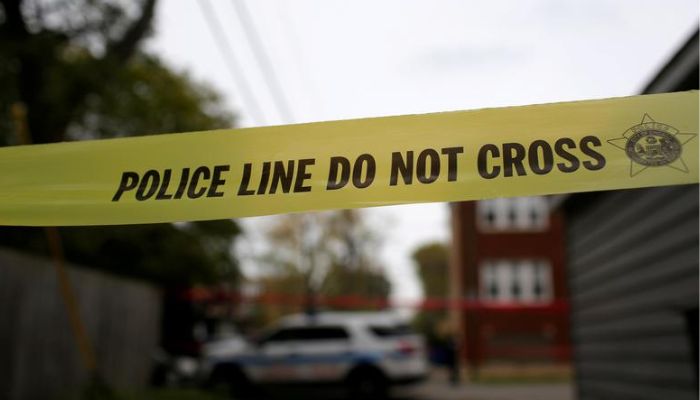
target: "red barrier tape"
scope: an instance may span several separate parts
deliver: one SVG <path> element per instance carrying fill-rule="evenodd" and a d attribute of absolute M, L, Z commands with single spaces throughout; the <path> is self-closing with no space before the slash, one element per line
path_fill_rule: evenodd
<path fill-rule="evenodd" d="M 457 309 L 477 311 L 502 312 L 507 313 L 515 311 L 522 311 L 552 313 L 563 313 L 569 310 L 569 301 L 558 299 L 544 303 L 518 303 L 514 302 L 506 303 L 484 302 L 472 300 L 456 300 L 433 297 L 418 301 L 404 300 L 390 300 L 383 298 L 374 298 L 354 295 L 336 296 L 319 296 L 313 297 L 280 293 L 266 293 L 255 296 L 246 296 L 229 292 L 204 288 L 191 288 L 181 293 L 181 298 L 196 302 L 212 303 L 223 302 L 233 302 L 243 304 L 253 304 L 296 307 L 312 304 L 317 306 L 344 309 L 384 309 L 388 308 L 411 309 L 430 311 L 436 311 L 450 309 Z"/>

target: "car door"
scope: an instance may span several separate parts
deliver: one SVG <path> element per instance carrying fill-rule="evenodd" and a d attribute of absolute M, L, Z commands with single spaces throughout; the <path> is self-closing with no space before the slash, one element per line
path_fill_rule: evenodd
<path fill-rule="evenodd" d="M 286 381 L 293 381 L 297 380 L 295 366 L 291 361 L 292 357 L 295 353 L 295 339 L 298 335 L 298 329 L 294 328 L 280 328 L 272 333 L 262 340 L 258 342 L 254 351 L 243 360 L 244 371 L 251 380 L 256 383 L 262 383 Z"/>
<path fill-rule="evenodd" d="M 353 362 L 353 357 L 349 334 L 345 328 L 340 326 L 311 326 L 299 330 L 290 355 L 290 363 L 295 365 L 295 377 L 301 382 L 321 382 L 342 380 Z"/>

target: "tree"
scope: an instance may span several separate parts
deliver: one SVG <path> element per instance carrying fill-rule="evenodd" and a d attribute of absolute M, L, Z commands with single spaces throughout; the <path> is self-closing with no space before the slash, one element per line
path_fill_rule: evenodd
<path fill-rule="evenodd" d="M 417 273 L 422 284 L 424 295 L 427 297 L 434 297 L 443 298 L 447 297 L 448 287 L 448 263 L 449 255 L 447 245 L 437 242 L 422 245 L 414 251 L 412 257 L 417 266 Z M 414 318 L 414 324 L 418 330 L 425 334 L 429 341 L 433 343 L 437 341 L 440 335 L 439 328 L 441 324 L 444 324 L 447 314 L 446 310 L 429 310 L 427 311 L 420 311 Z"/>
<path fill-rule="evenodd" d="M 417 265 L 417 271 L 423 287 L 425 297 L 446 297 L 448 289 L 448 260 L 449 256 L 447 246 L 439 242 L 435 242 L 422 245 L 413 252 L 412 257 Z"/>
<path fill-rule="evenodd" d="M 260 281 L 263 293 L 275 290 L 282 294 L 313 298 L 317 296 L 326 297 L 346 296 L 348 295 L 383 299 L 387 297 L 390 291 L 390 285 L 383 272 L 377 259 L 379 240 L 377 235 L 362 218 L 362 214 L 357 209 L 303 214 L 291 214 L 280 216 L 266 234 L 270 245 L 270 251 L 261 258 L 260 263 L 265 269 L 265 275 Z"/>
<path fill-rule="evenodd" d="M 3 88 L 0 103 L 5 112 L 11 103 L 22 102 L 28 110 L 28 122 L 34 143 L 41 143 L 62 141 L 70 125 L 78 120 L 89 97 L 103 94 L 107 83 L 137 52 L 140 44 L 149 32 L 155 10 L 156 0 L 145 0 L 129 8 L 116 0 L 99 2 L 88 0 L 79 1 L 59 0 L 48 2 L 8 0 L 0 0 L 2 7 L 2 22 L 0 30 L 0 82 Z"/>
<path fill-rule="evenodd" d="M 87 98 L 79 116 L 69 127 L 65 137 L 69 139 L 111 138 L 139 134 L 150 134 L 217 129 L 231 127 L 234 123 L 232 115 L 222 107 L 220 95 L 207 85 L 193 81 L 186 73 L 174 72 L 153 55 L 138 53 L 129 61 L 125 67 L 116 72 L 104 85 L 99 95 L 92 95 Z"/>
<path fill-rule="evenodd" d="M 214 90 L 193 80 L 185 73 L 172 70 L 156 57 L 140 52 L 140 44 L 149 33 L 157 0 L 136 2 L 79 0 L 32 1 L 0 0 L 0 102 L 0 145 L 18 144 L 9 110 L 16 104 L 23 104 L 27 111 L 27 123 L 34 143 L 38 143 L 221 128 L 233 126 L 233 116 L 222 108 L 220 99 Z M 233 241 L 240 232 L 236 222 L 226 220 L 178 224 L 159 224 L 131 226 L 62 228 L 61 232 L 67 260 L 91 267 L 146 280 L 163 285 L 189 285 L 195 283 L 210 283 L 223 279 L 234 282 L 238 277 L 237 262 L 231 251 Z M 45 239 L 40 229 L 2 227 L 0 231 L 0 244 L 47 255 Z"/>
<path fill-rule="evenodd" d="M 330 297 L 341 296 L 356 296 L 374 300 L 379 299 L 386 299 L 390 292 L 391 286 L 384 273 L 376 268 L 364 268 L 352 269 L 342 265 L 335 264 L 331 267 L 323 280 L 318 292 L 323 295 Z"/>

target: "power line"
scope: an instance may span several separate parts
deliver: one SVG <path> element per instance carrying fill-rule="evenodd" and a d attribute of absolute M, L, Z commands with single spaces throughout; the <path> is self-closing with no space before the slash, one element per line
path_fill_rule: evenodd
<path fill-rule="evenodd" d="M 197 1 L 206 20 L 210 32 L 214 38 L 218 48 L 224 59 L 228 68 L 227 68 L 237 86 L 240 90 L 244 103 L 247 104 L 252 118 L 257 125 L 265 125 L 264 113 L 255 99 L 253 92 L 244 77 L 243 70 L 237 62 L 231 46 L 227 39 L 221 26 L 218 21 L 208 0 Z"/>
<path fill-rule="evenodd" d="M 267 54 L 264 49 L 263 44 L 256 30 L 249 12 L 243 0 L 232 0 L 233 5 L 236 10 L 236 14 L 243 28 L 245 34 L 248 40 L 251 44 L 251 49 L 256 59 L 266 83 L 271 93 L 276 106 L 282 117 L 288 122 L 294 122 L 294 117 L 291 108 L 284 95 L 284 93 Z"/>
<path fill-rule="evenodd" d="M 284 39 L 288 46 L 294 59 L 296 68 L 295 69 L 305 89 L 304 93 L 317 114 L 323 117 L 322 119 L 327 119 L 327 110 L 324 103 L 320 98 L 318 88 L 314 80 L 311 79 L 308 72 L 309 70 L 305 54 L 305 47 L 298 33 L 293 21 L 289 16 L 288 3 L 281 2 L 274 8 L 282 30 Z"/>

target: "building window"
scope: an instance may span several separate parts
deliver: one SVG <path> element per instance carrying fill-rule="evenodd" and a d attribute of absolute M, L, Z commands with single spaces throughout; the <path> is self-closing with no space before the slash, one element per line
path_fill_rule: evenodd
<path fill-rule="evenodd" d="M 488 260 L 483 262 L 480 267 L 480 296 L 483 301 L 497 303 L 521 303 L 526 304 L 551 302 L 553 295 L 551 264 L 545 260 L 537 260 L 525 259 L 523 260 Z"/>
<path fill-rule="evenodd" d="M 541 196 L 534 197 L 502 198 L 480 201 L 477 204 L 477 222 L 479 230 L 485 232 L 522 231 L 522 232 L 541 231 L 548 229 L 549 225 L 549 208 L 546 197 Z"/>

